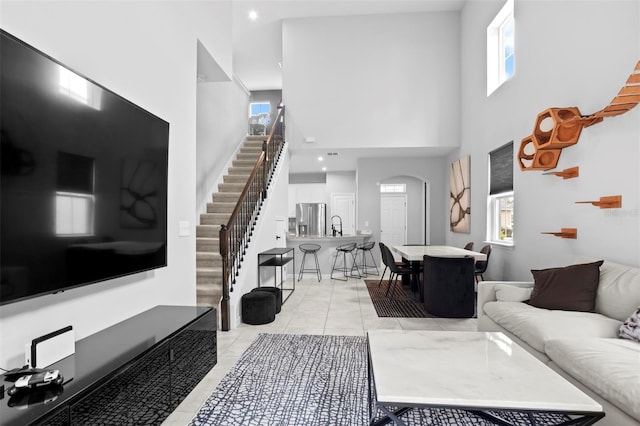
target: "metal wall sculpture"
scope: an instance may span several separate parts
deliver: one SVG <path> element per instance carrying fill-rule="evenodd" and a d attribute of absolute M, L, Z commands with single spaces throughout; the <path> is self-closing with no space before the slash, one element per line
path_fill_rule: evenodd
<path fill-rule="evenodd" d="M 538 114 L 532 134 L 522 139 L 517 157 L 522 171 L 537 170 L 549 170 L 556 167 L 562 150 L 566 147 L 576 144 L 583 128 L 602 122 L 605 117 L 617 116 L 626 112 L 635 107 L 640 101 L 640 60 L 626 83 L 613 100 L 604 108 L 590 115 L 582 115 L 577 107 L 555 108 L 549 108 Z"/>

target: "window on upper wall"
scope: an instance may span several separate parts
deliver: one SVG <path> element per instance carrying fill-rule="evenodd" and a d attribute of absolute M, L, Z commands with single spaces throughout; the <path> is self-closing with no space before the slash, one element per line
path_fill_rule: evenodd
<path fill-rule="evenodd" d="M 267 127 L 270 122 L 270 102 L 256 102 L 254 103 L 250 103 L 249 108 L 249 134 L 254 135 L 266 135 Z"/>
<path fill-rule="evenodd" d="M 250 108 L 249 115 L 252 116 L 257 116 L 261 114 L 269 114 L 270 112 L 270 103 L 268 102 L 257 102 L 255 103 L 250 103 Z"/>
<path fill-rule="evenodd" d="M 514 202 L 513 179 L 513 142 L 510 142 L 489 153 L 489 187 L 487 221 L 487 240 L 492 243 L 512 246 L 514 243 Z"/>
<path fill-rule="evenodd" d="M 514 9 L 514 0 L 508 0 L 487 28 L 487 96 L 494 92 L 497 88 L 514 75 L 515 71 L 515 32 Z"/>

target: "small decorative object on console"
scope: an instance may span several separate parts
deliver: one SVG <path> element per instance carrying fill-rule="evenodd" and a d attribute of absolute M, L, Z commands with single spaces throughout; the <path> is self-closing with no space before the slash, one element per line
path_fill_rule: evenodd
<path fill-rule="evenodd" d="M 25 365 L 25 366 L 13 369 L 8 371 L 3 374 L 6 381 L 14 382 L 23 376 L 27 375 L 34 374 L 46 371 L 47 370 L 36 368 L 30 368 L 29 365 Z"/>
<path fill-rule="evenodd" d="M 58 370 L 46 370 L 43 371 L 25 375 L 16 380 L 14 385 L 7 390 L 7 395 L 12 396 L 21 391 L 37 388 L 50 385 L 61 385 L 64 379 L 62 375 L 60 375 Z"/>

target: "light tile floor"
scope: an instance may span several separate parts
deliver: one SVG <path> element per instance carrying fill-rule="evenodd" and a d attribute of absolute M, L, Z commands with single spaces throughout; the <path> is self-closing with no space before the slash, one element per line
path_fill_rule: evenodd
<path fill-rule="evenodd" d="M 162 426 L 184 426 L 188 424 L 221 380 L 259 333 L 313 334 L 322 335 L 364 335 L 368 329 L 382 329 L 472 331 L 476 331 L 476 319 L 415 318 L 378 318 L 363 279 L 351 278 L 347 281 L 330 280 L 324 276 L 320 283 L 314 278 L 308 277 L 296 283 L 296 289 L 283 306 L 275 321 L 269 324 L 257 326 L 242 324 L 237 328 L 227 332 L 218 331 L 217 339 L 218 347 L 218 363 L 167 419 Z M 368 279 L 377 279 L 370 275 Z"/>

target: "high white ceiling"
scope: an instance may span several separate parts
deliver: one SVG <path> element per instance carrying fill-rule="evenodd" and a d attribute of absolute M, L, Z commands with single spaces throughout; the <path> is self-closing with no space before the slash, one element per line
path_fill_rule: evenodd
<path fill-rule="evenodd" d="M 282 71 L 279 64 L 282 60 L 282 23 L 284 19 L 333 16 L 449 11 L 461 10 L 466 0 L 277 0 L 233 0 L 233 67 L 234 73 L 250 91 L 263 90 L 282 90 Z M 290 173 L 317 173 L 324 164 L 331 171 L 343 171 L 356 170 L 357 158 L 389 157 L 441 156 L 449 153 L 441 149 L 425 148 L 399 149 L 390 148 L 386 149 L 341 149 L 337 155 L 328 156 L 323 150 L 291 151 Z M 258 16 L 255 20 L 248 19 L 250 11 L 255 11 Z M 322 164 L 318 162 L 319 155 L 325 159 Z"/>
<path fill-rule="evenodd" d="M 299 0 L 233 0 L 233 68 L 236 75 L 250 91 L 278 89 L 282 89 L 282 73 L 278 64 L 282 59 L 282 38 L 281 27 L 283 19 L 332 16 L 447 11 L 460 10 L 467 0 Z M 249 11 L 255 11 L 259 17 L 255 20 L 249 19 Z"/>

